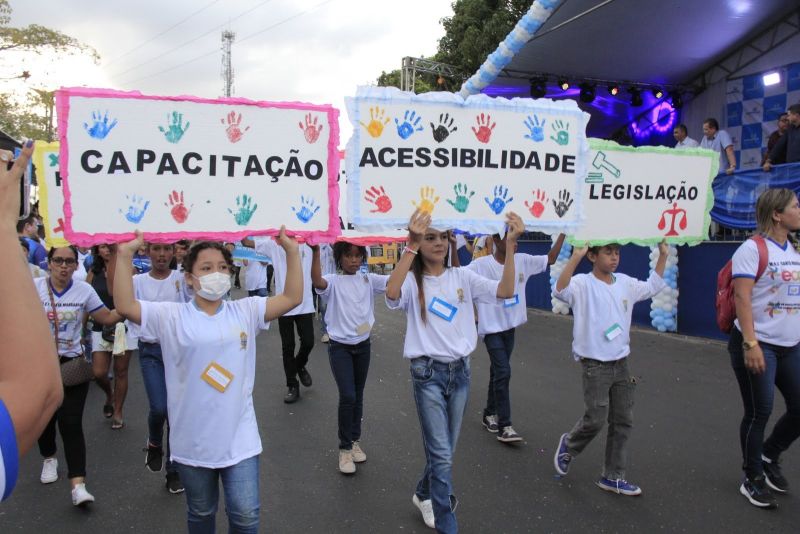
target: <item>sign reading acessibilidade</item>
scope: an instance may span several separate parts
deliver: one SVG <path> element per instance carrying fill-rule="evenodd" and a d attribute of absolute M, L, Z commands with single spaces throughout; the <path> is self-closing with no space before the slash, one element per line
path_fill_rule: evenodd
<path fill-rule="evenodd" d="M 434 226 L 454 228 L 477 233 L 493 233 L 502 231 L 505 214 L 511 210 L 523 217 L 527 229 L 553 232 L 575 230 L 580 221 L 582 186 L 588 148 L 584 132 L 589 117 L 572 101 L 491 98 L 482 94 L 465 99 L 451 93 L 431 93 L 416 95 L 391 88 L 364 87 L 346 101 L 354 133 L 347 147 L 348 207 L 350 218 L 357 229 L 370 232 L 404 227 L 415 207 L 431 213 Z"/>
<path fill-rule="evenodd" d="M 214 100 L 189 97 L 160 97 L 106 90 L 71 88 L 56 92 L 60 139 L 60 170 L 64 193 L 65 239 L 80 246 L 129 239 L 135 229 L 142 230 L 149 241 L 169 241 L 200 238 L 233 241 L 249 235 L 276 233 L 282 224 L 292 233 L 312 240 L 338 235 L 338 111 L 332 107 L 293 103 L 259 102 L 239 98 Z"/>
<path fill-rule="evenodd" d="M 711 184 L 718 170 L 718 154 L 710 150 L 698 149 L 679 150 L 663 147 L 626 147 L 607 140 L 590 139 L 590 153 L 583 188 L 585 223 L 570 238 L 570 242 L 597 245 L 613 242 L 619 243 L 654 244 L 665 238 L 669 244 L 696 244 L 708 238 L 710 214 L 714 199 Z"/>

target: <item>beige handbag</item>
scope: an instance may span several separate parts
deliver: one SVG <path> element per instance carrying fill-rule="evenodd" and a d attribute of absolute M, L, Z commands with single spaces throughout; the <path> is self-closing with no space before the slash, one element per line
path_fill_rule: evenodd
<path fill-rule="evenodd" d="M 92 380 L 94 375 L 91 363 L 86 359 L 84 355 L 80 355 L 69 359 L 60 365 L 63 386 L 68 387 L 83 384 Z M 56 349 L 57 357 L 61 358 L 58 353 L 59 343 L 58 335 L 59 331 L 58 316 L 53 293 L 50 284 L 50 280 L 46 281 L 52 309 Z"/>

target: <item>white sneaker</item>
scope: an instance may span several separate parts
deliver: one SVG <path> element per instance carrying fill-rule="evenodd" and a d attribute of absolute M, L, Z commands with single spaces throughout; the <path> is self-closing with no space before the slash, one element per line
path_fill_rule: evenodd
<path fill-rule="evenodd" d="M 49 484 L 54 482 L 58 480 L 58 462 L 56 458 L 48 458 L 44 460 L 41 474 L 40 478 L 41 484 Z"/>
<path fill-rule="evenodd" d="M 94 496 L 89 493 L 86 489 L 84 483 L 80 483 L 73 488 L 71 493 L 73 505 L 80 506 L 90 502 L 94 502 L 95 500 Z"/>
<path fill-rule="evenodd" d="M 346 474 L 352 474 L 356 472 L 356 467 L 353 461 L 352 451 L 348 450 L 343 450 L 339 449 L 339 469 L 341 473 Z"/>
<path fill-rule="evenodd" d="M 432 507 L 432 503 L 431 499 L 420 501 L 417 495 L 415 493 L 412 498 L 412 502 L 421 512 L 424 523 L 430 528 L 435 528 L 435 522 L 434 515 Z"/>
<path fill-rule="evenodd" d="M 360 444 L 360 440 L 352 443 L 352 456 L 353 462 L 357 463 L 361 463 L 367 461 L 367 457 L 363 450 L 361 449 Z"/>

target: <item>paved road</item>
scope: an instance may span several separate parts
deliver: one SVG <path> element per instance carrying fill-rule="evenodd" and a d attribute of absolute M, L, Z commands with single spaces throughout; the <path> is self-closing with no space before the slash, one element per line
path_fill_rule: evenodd
<path fill-rule="evenodd" d="M 513 363 L 512 400 L 514 427 L 527 439 L 519 446 L 503 446 L 479 424 L 488 376 L 488 356 L 481 345 L 473 356 L 472 391 L 456 455 L 454 483 L 460 502 L 457 514 L 463 533 L 539 532 L 800 532 L 800 507 L 797 496 L 780 497 L 777 511 L 756 510 L 737 493 L 740 475 L 737 424 L 741 413 L 738 392 L 723 344 L 641 331 L 633 333 L 632 371 L 639 377 L 629 478 L 643 487 L 642 498 L 618 497 L 593 486 L 602 462 L 604 440 L 600 438 L 576 459 L 567 478 L 555 478 L 551 459 L 556 441 L 582 413 L 581 373 L 569 355 L 572 319 L 529 310 L 529 324 L 518 331 Z M 329 369 L 325 345 L 316 344 L 309 367 L 315 383 L 294 406 L 283 405 L 284 383 L 277 326 L 258 337 L 259 358 L 255 402 L 264 449 L 261 459 L 262 531 L 278 533 L 312 532 L 339 533 L 428 532 L 410 499 L 424 463 L 418 422 L 412 398 L 408 367 L 400 357 L 406 318 L 379 305 L 366 398 L 363 444 L 369 459 L 352 478 L 337 472 L 336 389 Z M 44 487 L 38 480 L 41 462 L 35 449 L 24 459 L 13 499 L 0 506 L 0 533 L 185 532 L 185 499 L 165 492 L 163 476 L 145 471 L 143 447 L 146 437 L 146 400 L 136 359 L 131 364 L 131 386 L 126 408 L 126 428 L 113 432 L 101 414 L 102 394 L 92 385 L 84 419 L 88 451 L 88 487 L 98 500 L 88 511 L 72 508 L 66 479 Z M 784 471 L 795 488 L 800 488 L 800 455 L 797 445 L 785 455 Z M 223 512 L 219 514 L 220 533 L 227 531 Z M 60 476 L 65 477 L 64 457 L 60 454 Z"/>

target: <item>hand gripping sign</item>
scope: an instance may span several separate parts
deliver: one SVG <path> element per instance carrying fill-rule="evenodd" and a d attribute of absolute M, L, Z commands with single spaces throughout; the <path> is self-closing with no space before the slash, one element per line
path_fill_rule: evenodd
<path fill-rule="evenodd" d="M 275 234 L 282 224 L 292 233 L 310 239 L 338 235 L 338 111 L 332 107 L 295 103 L 259 102 L 236 98 L 214 100 L 191 97 L 160 97 L 98 89 L 70 88 L 56 92 L 61 147 L 59 156 L 64 196 L 64 234 L 71 243 L 86 245 L 130 239 L 135 228 L 143 231 L 148 241 L 174 241 L 180 239 L 209 239 L 233 241 L 249 235 Z"/>

